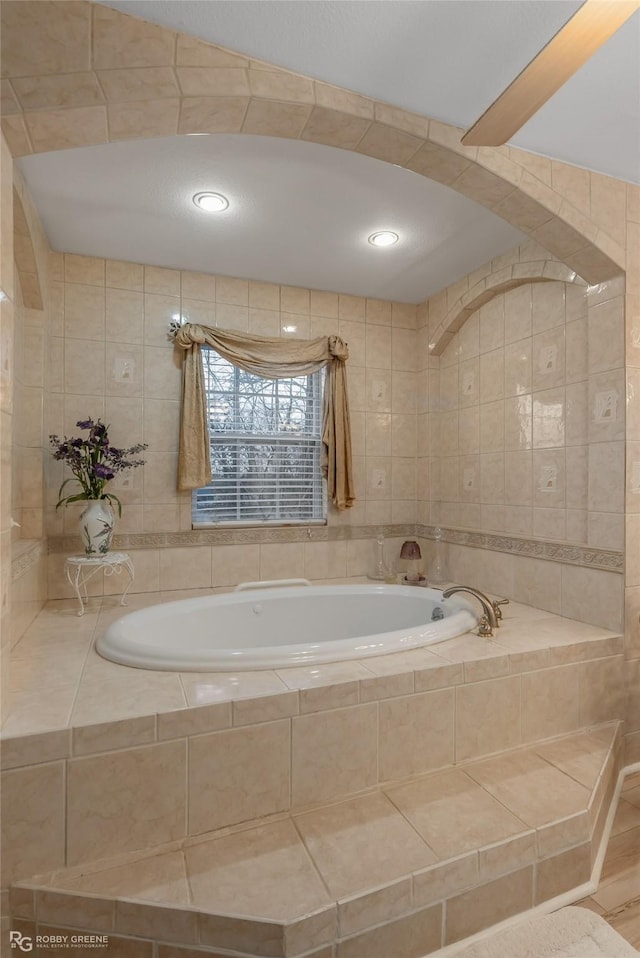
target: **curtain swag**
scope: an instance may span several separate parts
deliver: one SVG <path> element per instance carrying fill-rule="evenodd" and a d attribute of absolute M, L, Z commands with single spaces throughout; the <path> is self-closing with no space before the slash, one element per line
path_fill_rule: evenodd
<path fill-rule="evenodd" d="M 272 379 L 286 378 L 312 374 L 327 365 L 323 401 L 322 441 L 323 445 L 322 469 L 327 483 L 329 499 L 339 511 L 352 506 L 355 500 L 353 480 L 350 424 L 346 377 L 347 345 L 336 335 L 310 340 L 281 339 L 186 323 L 176 331 L 174 342 L 183 352 L 183 388 L 178 472 L 178 490 L 200 488 L 211 481 L 209 434 L 201 346 L 209 346 L 234 365 L 256 375 Z"/>

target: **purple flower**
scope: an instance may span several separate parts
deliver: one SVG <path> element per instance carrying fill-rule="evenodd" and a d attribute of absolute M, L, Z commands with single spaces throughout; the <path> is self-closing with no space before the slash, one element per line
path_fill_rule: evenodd
<path fill-rule="evenodd" d="M 100 463 L 98 463 L 93 466 L 93 472 L 94 476 L 100 479 L 107 480 L 114 478 L 114 472 L 106 466 Z"/>
<path fill-rule="evenodd" d="M 74 495 L 62 497 L 62 492 L 69 479 L 65 479 L 61 486 L 58 506 L 81 499 L 93 499 L 106 498 L 119 503 L 116 496 L 105 492 L 105 486 L 118 473 L 124 470 L 138 467 L 144 465 L 144 459 L 125 458 L 146 448 L 146 444 L 139 444 L 129 449 L 123 449 L 110 446 L 107 426 L 99 418 L 95 421 L 89 418 L 77 422 L 78 427 L 89 431 L 88 437 L 61 438 L 54 434 L 49 437 L 54 459 L 65 462 L 74 479 L 80 484 L 82 492 Z"/>

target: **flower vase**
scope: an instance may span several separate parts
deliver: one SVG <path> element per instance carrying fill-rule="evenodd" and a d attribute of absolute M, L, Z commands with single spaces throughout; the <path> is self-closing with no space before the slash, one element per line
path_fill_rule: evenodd
<path fill-rule="evenodd" d="M 106 499 L 89 499 L 87 505 L 79 517 L 80 531 L 85 553 L 87 556 L 108 554 L 114 533 L 115 519 L 113 509 Z"/>

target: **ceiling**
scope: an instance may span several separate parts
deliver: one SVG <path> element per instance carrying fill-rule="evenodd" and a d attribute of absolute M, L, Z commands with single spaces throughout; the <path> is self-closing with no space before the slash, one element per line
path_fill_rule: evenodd
<path fill-rule="evenodd" d="M 249 136 L 215 135 L 132 141 L 26 157 L 20 163 L 54 249 L 417 303 L 517 243 L 521 234 L 496 216 L 453 191 L 413 173 L 368 157 L 306 142 Z M 110 0 L 106 5 L 328 82 L 461 127 L 469 126 L 580 6 L 578 0 L 260 0 Z M 630 181 L 640 181 L 640 12 L 636 15 L 529 121 L 512 142 L 522 148 Z M 206 188 L 223 192 L 231 199 L 228 212 L 209 217 L 194 208 L 191 195 Z M 402 238 L 394 248 L 374 249 L 365 241 L 370 232 L 383 228 L 394 229 Z"/>

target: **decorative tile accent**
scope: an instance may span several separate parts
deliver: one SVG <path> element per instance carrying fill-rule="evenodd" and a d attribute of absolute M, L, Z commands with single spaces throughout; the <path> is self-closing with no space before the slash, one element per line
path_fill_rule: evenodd
<path fill-rule="evenodd" d="M 442 540 L 454 544 L 524 556 L 539 558 L 579 566 L 621 573 L 623 572 L 623 553 L 564 543 L 469 531 L 452 528 L 440 527 L 442 532 Z M 435 526 L 417 525 L 415 534 L 424 538 L 435 539 Z"/>
<path fill-rule="evenodd" d="M 45 540 L 35 540 L 18 556 L 12 560 L 11 567 L 11 576 L 13 580 L 18 579 L 36 565 L 41 557 L 45 555 L 46 544 Z"/>
<path fill-rule="evenodd" d="M 366 539 L 370 540 L 381 534 L 388 538 L 404 538 L 415 535 L 428 539 L 435 539 L 435 526 L 418 524 L 367 526 L 314 526 L 295 528 L 199 529 L 175 533 L 151 533 L 120 535 L 114 536 L 114 548 L 122 550 L 191 546 L 239 545 L 261 543 L 311 542 Z M 558 542 L 476 532 L 441 526 L 442 540 L 450 543 L 512 554 L 540 558 L 579 566 L 623 573 L 623 553 Z M 48 541 L 49 554 L 70 553 L 77 549 L 77 539 L 73 536 L 53 536 Z"/>

